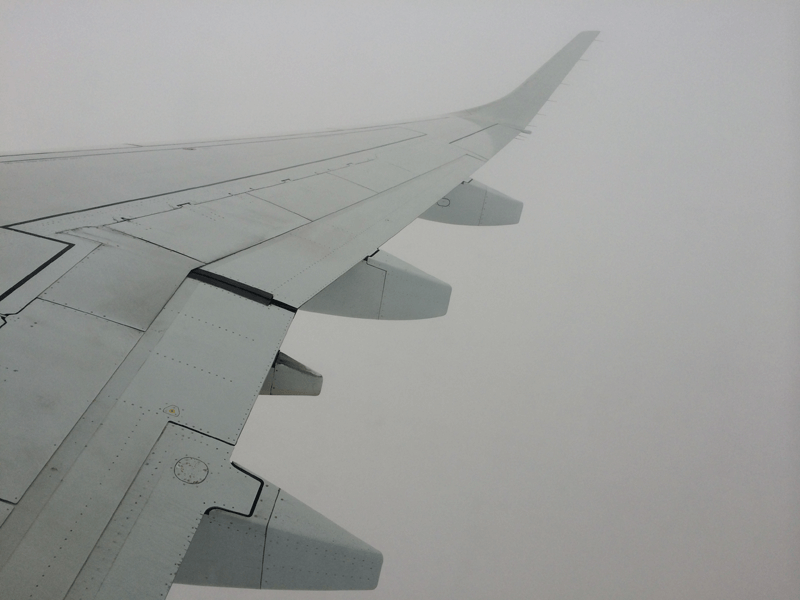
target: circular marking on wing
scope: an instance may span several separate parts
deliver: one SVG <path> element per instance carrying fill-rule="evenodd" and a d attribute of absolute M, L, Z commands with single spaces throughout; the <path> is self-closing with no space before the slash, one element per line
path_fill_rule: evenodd
<path fill-rule="evenodd" d="M 446 198 L 441 198 L 437 203 L 438 206 L 442 207 L 446 207 L 450 205 L 450 200 Z"/>
<path fill-rule="evenodd" d="M 203 482 L 207 477 L 209 470 L 208 465 L 204 462 L 197 458 L 191 457 L 184 457 L 177 461 L 174 468 L 175 477 L 186 483 L 193 484 L 198 484 Z"/>

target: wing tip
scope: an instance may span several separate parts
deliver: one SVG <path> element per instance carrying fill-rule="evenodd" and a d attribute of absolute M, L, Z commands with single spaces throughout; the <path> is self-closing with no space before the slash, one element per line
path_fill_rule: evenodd
<path fill-rule="evenodd" d="M 581 32 L 574 37 L 573 42 L 582 43 L 586 43 L 589 45 L 591 45 L 601 33 L 599 30 L 587 30 Z"/>
<path fill-rule="evenodd" d="M 525 127 L 538 112 L 544 103 L 600 34 L 599 30 L 589 30 L 580 32 L 511 93 L 492 102 L 452 114 L 489 121 L 507 123 L 519 128 Z M 538 91 L 533 90 L 534 84 L 538 84 Z"/>

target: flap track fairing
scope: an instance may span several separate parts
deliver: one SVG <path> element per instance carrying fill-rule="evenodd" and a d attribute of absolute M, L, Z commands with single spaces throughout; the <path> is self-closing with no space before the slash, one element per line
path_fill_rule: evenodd
<path fill-rule="evenodd" d="M 460 184 L 419 217 L 428 220 L 459 225 L 482 226 L 511 225 L 519 222 L 523 206 L 522 202 L 517 201 L 502 193 L 474 180 Z"/>
<path fill-rule="evenodd" d="M 266 484 L 252 516 L 248 517 L 221 510 L 212 510 L 203 516 L 175 577 L 175 583 L 195 585 L 264 589 L 307 590 L 370 590 L 377 586 L 383 560 L 381 553 L 284 491 Z"/>
<path fill-rule="evenodd" d="M 260 395 L 291 395 L 316 396 L 320 394 L 322 387 L 323 379 L 322 375 L 290 357 L 279 351 L 275 360 L 260 391 Z"/>
<path fill-rule="evenodd" d="M 361 261 L 299 308 L 306 311 L 358 318 L 388 320 L 411 320 L 437 317 L 446 314 L 451 292 L 450 285 L 383 251 L 378 252 Z"/>

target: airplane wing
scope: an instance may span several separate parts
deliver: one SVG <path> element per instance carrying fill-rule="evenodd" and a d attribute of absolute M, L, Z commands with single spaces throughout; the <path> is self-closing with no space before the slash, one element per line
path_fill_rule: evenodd
<path fill-rule="evenodd" d="M 382 555 L 274 485 L 229 460 L 258 394 L 318 394 L 323 377 L 279 350 L 297 309 L 371 319 L 418 319 L 445 314 L 451 287 L 378 248 L 418 217 L 449 223 L 480 225 L 517 223 L 522 204 L 470 179 L 471 174 L 521 132 L 596 37 L 597 31 L 580 33 L 513 93 L 495 102 L 469 110 L 415 122 L 302 135 L 5 156 L 0 157 L 0 317 L 0 588 L 6 598 L 77 599 L 162 598 L 173 583 L 276 589 L 372 589 L 378 584 Z"/>

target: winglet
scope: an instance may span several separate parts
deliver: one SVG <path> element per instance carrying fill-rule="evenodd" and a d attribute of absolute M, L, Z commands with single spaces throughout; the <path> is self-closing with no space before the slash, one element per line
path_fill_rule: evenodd
<path fill-rule="evenodd" d="M 467 118 L 476 118 L 482 121 L 508 124 L 522 130 L 534 117 L 599 34 L 599 31 L 584 31 L 574 38 L 530 77 L 511 93 L 491 103 L 456 113 L 456 115 Z"/>

